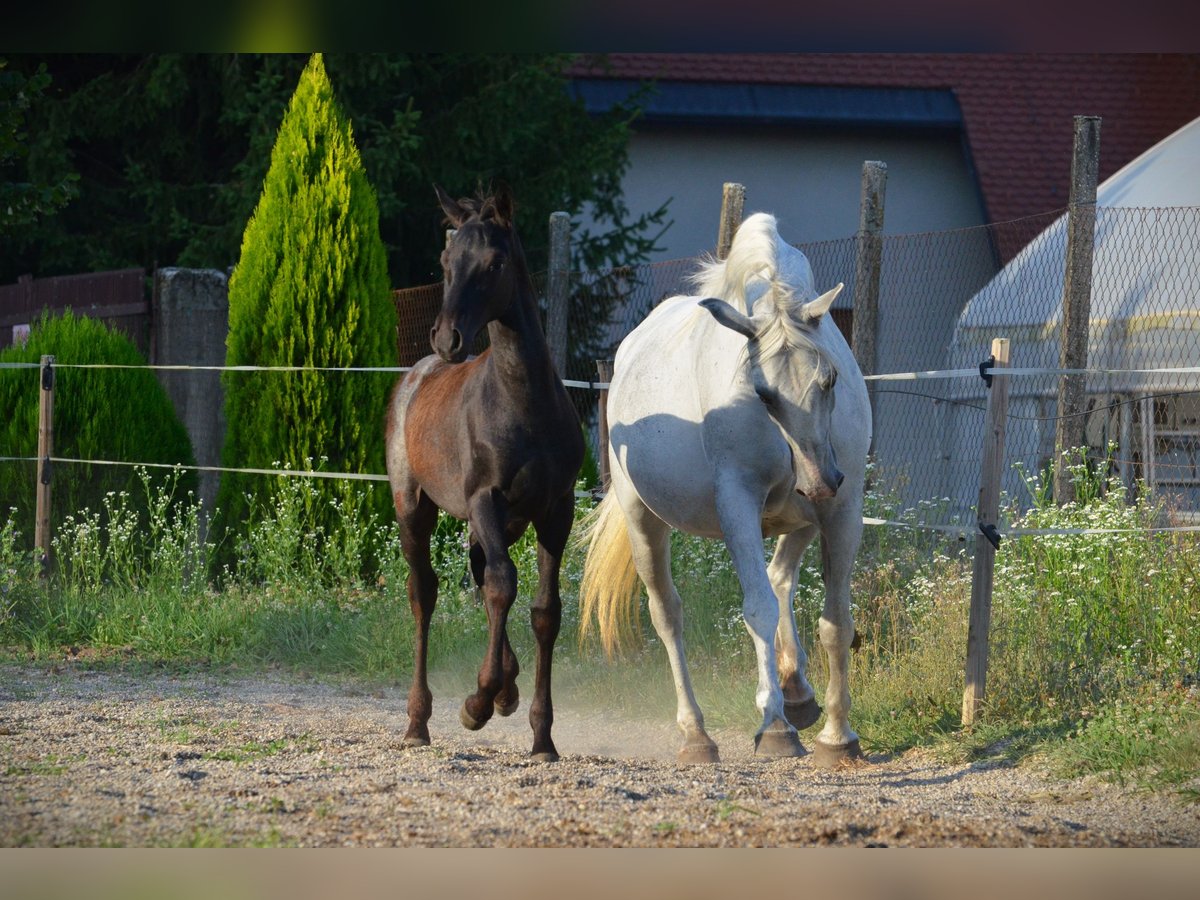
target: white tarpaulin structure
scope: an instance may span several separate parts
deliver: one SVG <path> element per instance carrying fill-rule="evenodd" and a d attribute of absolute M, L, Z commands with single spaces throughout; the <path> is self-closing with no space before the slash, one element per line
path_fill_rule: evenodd
<path fill-rule="evenodd" d="M 1141 369 L 1200 365 L 1200 122 L 1198 118 L 1138 157 L 1098 186 L 1088 352 L 1088 369 Z M 1098 448 L 1117 440 L 1123 474 L 1129 479 L 1144 478 L 1157 489 L 1176 495 L 1183 509 L 1200 510 L 1200 382 L 1195 375 L 1115 374 L 1088 376 L 1087 391 L 1092 412 L 1087 423 L 1089 444 Z M 992 338 L 1005 337 L 1011 341 L 1011 366 L 1058 368 L 1067 226 L 1065 213 L 1031 242 L 967 303 L 959 318 L 948 357 L 951 368 L 975 366 L 989 355 Z M 1034 472 L 1052 456 L 1058 379 L 1054 375 L 1011 378 L 1007 458 Z M 951 405 L 944 433 L 947 493 L 963 511 L 977 500 L 973 492 L 964 496 L 963 485 L 977 484 L 981 418 L 967 408 Z M 986 395 L 981 379 L 958 385 L 956 399 L 981 406 Z M 1003 487 L 1016 498 L 1025 491 L 1015 473 L 1009 472 Z"/>

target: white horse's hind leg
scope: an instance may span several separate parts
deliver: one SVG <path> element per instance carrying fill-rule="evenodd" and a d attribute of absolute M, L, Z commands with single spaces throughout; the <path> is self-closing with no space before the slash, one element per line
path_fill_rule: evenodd
<path fill-rule="evenodd" d="M 612 486 L 626 515 L 634 564 L 647 590 L 652 623 L 667 652 L 677 696 L 677 723 L 684 736 L 684 743 L 676 756 L 680 764 L 714 763 L 719 761 L 718 747 L 705 731 L 702 713 L 696 701 L 687 666 L 683 638 L 682 602 L 671 576 L 670 543 L 670 527 L 650 511 L 619 471 L 614 470 Z"/>
<path fill-rule="evenodd" d="M 717 481 L 717 502 L 722 531 L 744 594 L 743 613 L 746 626 L 755 648 L 758 666 L 758 681 L 756 704 L 763 717 L 762 724 L 755 738 L 756 754 L 774 757 L 800 756 L 805 753 L 794 728 L 787 720 L 776 666 L 775 639 L 779 621 L 779 605 L 763 561 L 763 540 L 760 515 L 761 503 L 735 485 Z"/>
<path fill-rule="evenodd" d="M 861 504 L 848 503 L 832 512 L 829 518 L 822 523 L 823 535 L 821 543 L 826 596 L 823 614 L 819 623 L 820 639 L 828 657 L 829 680 L 826 692 L 826 724 L 816 738 L 815 760 L 819 765 L 830 766 L 861 757 L 858 736 L 850 727 L 848 716 L 851 702 L 849 688 L 849 652 L 855 634 L 850 606 L 850 583 L 854 558 L 861 540 Z"/>
<path fill-rule="evenodd" d="M 787 720 L 798 730 L 810 727 L 820 718 L 821 710 L 812 687 L 806 676 L 807 657 L 798 635 L 794 610 L 794 599 L 798 576 L 798 567 L 805 551 L 817 533 L 815 525 L 779 536 L 767 572 L 777 597 L 780 616 L 775 638 L 779 678 L 784 698 L 784 709 Z"/>

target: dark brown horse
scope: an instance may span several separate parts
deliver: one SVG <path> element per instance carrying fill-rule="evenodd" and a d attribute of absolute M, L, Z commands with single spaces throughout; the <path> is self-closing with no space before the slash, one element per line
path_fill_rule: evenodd
<path fill-rule="evenodd" d="M 428 746 L 432 697 L 427 680 L 427 639 L 438 583 L 430 558 L 430 541 L 440 509 L 470 523 L 470 566 L 486 606 L 489 623 L 488 648 L 478 675 L 478 689 L 464 701 L 459 717 L 467 729 L 480 729 L 495 712 L 508 716 L 518 707 L 518 663 L 506 633 L 507 618 L 517 593 L 517 571 L 507 551 L 532 522 L 537 534 L 539 583 L 530 611 L 538 652 L 530 721 L 534 734 L 532 756 L 545 762 L 558 759 L 552 738 L 551 661 L 561 619 L 559 572 L 574 513 L 574 486 L 585 453 L 579 420 L 552 362 L 520 241 L 514 228 L 512 198 L 505 189 L 484 200 L 453 199 L 435 185 L 442 209 L 456 231 L 443 254 L 444 302 L 430 335 L 435 354 L 422 359 L 393 390 L 386 422 L 387 467 L 405 557 L 409 566 L 408 592 L 417 627 L 413 681 L 408 703 L 409 723 L 404 746 Z M 469 360 L 468 351 L 486 325 L 491 347 Z"/>

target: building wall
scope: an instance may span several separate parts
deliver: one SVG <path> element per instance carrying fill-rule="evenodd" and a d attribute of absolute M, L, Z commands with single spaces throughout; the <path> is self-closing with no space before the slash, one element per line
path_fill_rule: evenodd
<path fill-rule="evenodd" d="M 630 167 L 623 181 L 626 204 L 633 215 L 651 211 L 670 199 L 668 217 L 675 220 L 660 242 L 664 249 L 656 259 L 672 259 L 712 251 L 715 245 L 724 182 L 737 182 L 746 186 L 745 212 L 766 211 L 777 215 L 783 235 L 795 244 L 851 237 L 858 227 L 862 161 L 879 159 L 888 165 L 885 232 L 895 234 L 950 229 L 982 224 L 985 216 L 958 134 L 950 132 L 901 134 L 865 129 L 812 129 L 751 126 L 657 125 L 648 123 L 638 126 L 629 146 Z"/>

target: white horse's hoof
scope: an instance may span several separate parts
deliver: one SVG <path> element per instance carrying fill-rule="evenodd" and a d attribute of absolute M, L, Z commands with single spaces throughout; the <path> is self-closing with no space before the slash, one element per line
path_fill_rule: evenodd
<path fill-rule="evenodd" d="M 767 758 L 790 758 L 804 756 L 806 752 L 795 731 L 788 729 L 773 729 L 758 733 L 755 738 L 755 755 Z"/>
<path fill-rule="evenodd" d="M 814 742 L 814 765 L 819 768 L 831 769 L 864 764 L 866 761 L 862 753 L 858 738 L 845 744 L 835 745 L 824 744 L 819 738 Z"/>
<path fill-rule="evenodd" d="M 793 702 L 785 701 L 784 706 L 785 717 L 798 731 L 803 730 L 815 724 L 819 719 L 823 710 L 814 698 L 810 697 L 807 701 L 799 702 Z"/>
<path fill-rule="evenodd" d="M 713 764 L 719 762 L 719 752 L 716 744 L 710 740 L 706 742 L 689 743 L 679 750 L 676 758 L 679 765 Z"/>

